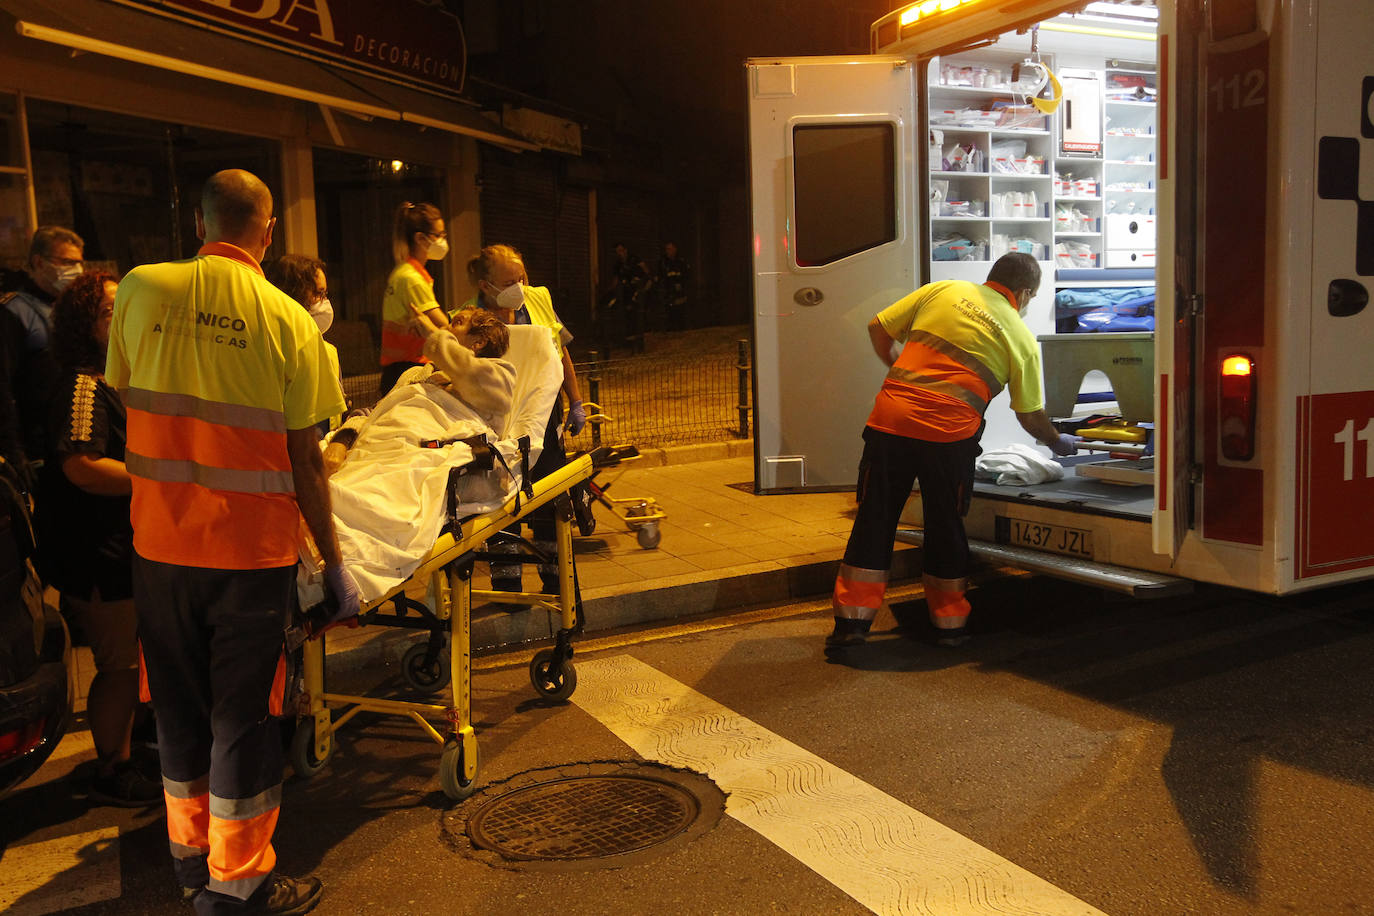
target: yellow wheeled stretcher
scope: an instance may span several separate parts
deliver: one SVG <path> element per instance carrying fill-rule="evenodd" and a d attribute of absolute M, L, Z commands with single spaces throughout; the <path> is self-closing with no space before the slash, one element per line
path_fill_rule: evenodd
<path fill-rule="evenodd" d="M 417 644 L 406 656 L 404 668 L 407 681 L 416 688 L 452 686 L 452 706 L 331 693 L 324 689 L 325 636 L 305 641 L 303 665 L 305 717 L 299 722 L 291 747 L 291 759 L 298 774 L 308 778 L 325 766 L 333 750 L 333 735 L 361 711 L 409 717 L 442 748 L 439 770 L 440 785 L 451 800 L 465 799 L 476 790 L 480 759 L 471 708 L 471 610 L 475 601 L 514 604 L 545 611 L 559 619 L 554 646 L 537 652 L 529 668 L 533 688 L 542 696 L 565 700 L 577 686 L 571 639 L 582 629 L 572 549 L 573 512 L 568 489 L 592 476 L 600 452 L 580 456 L 507 501 L 500 509 L 464 520 L 456 531 L 446 531 L 407 581 L 364 607 L 362 622 L 415 627 L 393 621 L 406 619 L 405 609 L 418 610 L 417 603 L 403 594 L 411 583 L 427 583 L 433 600 L 432 620 L 448 626 L 451 647 L 448 672 L 435 669 L 436 642 Z M 488 539 L 547 503 L 554 502 L 559 594 L 497 592 L 472 589 L 473 564 L 486 557 L 480 549 Z M 395 619 L 381 614 L 388 604 L 395 605 Z M 510 554 L 499 554 L 498 559 L 509 563 Z M 336 719 L 334 710 L 346 708 Z"/>
<path fill-rule="evenodd" d="M 356 441 L 330 480 L 332 507 L 342 558 L 363 602 L 360 623 L 428 630 L 430 638 L 407 651 L 401 668 L 410 687 L 431 694 L 452 683 L 452 706 L 329 693 L 324 684 L 324 635 L 303 642 L 301 712 L 290 755 L 298 775 L 308 778 L 328 763 L 336 731 L 363 711 L 409 717 L 442 748 L 439 779 L 446 794 L 457 801 L 473 793 L 480 761 L 471 712 L 471 610 L 475 601 L 523 605 L 558 617 L 555 645 L 536 654 L 529 671 L 535 688 L 542 696 L 564 699 L 574 691 L 571 639 L 582 627 L 572 545 L 572 488 L 617 459 L 609 448 L 578 457 L 535 483 L 529 476 L 562 380 L 562 366 L 546 328 L 512 326 L 506 359 L 515 373 L 509 410 L 501 416 L 484 415 L 462 398 L 462 380 L 407 373 L 358 429 Z M 479 561 L 552 563 L 553 559 L 523 541 L 523 553 L 484 554 L 486 542 L 538 509 L 553 503 L 559 588 L 557 594 L 478 591 L 472 588 L 473 566 Z M 304 557 L 297 581 L 306 621 L 327 620 L 317 557 Z M 441 661 L 446 642 L 450 644 L 448 663 Z M 425 602 L 410 596 L 425 589 Z"/>

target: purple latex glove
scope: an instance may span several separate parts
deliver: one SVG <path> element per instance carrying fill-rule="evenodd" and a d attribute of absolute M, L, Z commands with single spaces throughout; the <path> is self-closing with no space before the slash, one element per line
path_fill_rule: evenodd
<path fill-rule="evenodd" d="M 1066 434 L 1060 434 L 1056 439 L 1046 443 L 1051 452 L 1058 457 L 1068 457 L 1076 454 L 1082 438 Z"/>
<path fill-rule="evenodd" d="M 565 426 L 569 435 L 576 436 L 585 426 L 587 421 L 586 410 L 581 400 L 572 402 L 570 406 L 567 419 Z"/>
<path fill-rule="evenodd" d="M 326 565 L 324 572 L 324 581 L 327 597 L 332 597 L 337 604 L 337 608 L 331 615 L 329 621 L 331 623 L 357 616 L 361 610 L 359 597 L 356 586 L 351 576 L 343 566 Z"/>

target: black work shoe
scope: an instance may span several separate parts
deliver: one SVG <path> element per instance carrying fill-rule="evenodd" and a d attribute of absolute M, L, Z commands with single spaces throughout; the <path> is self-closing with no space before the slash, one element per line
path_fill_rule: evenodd
<path fill-rule="evenodd" d="M 257 912 L 282 916 L 290 916 L 307 913 L 317 905 L 322 896 L 322 881 L 314 877 L 295 879 L 278 874 L 273 876 L 270 892 Z"/>
<path fill-rule="evenodd" d="M 146 807 L 163 804 L 165 800 L 161 782 L 149 779 L 134 761 L 123 761 L 116 764 L 112 773 L 106 776 L 97 775 L 93 777 L 87 797 L 91 803 L 129 808 Z"/>
<path fill-rule="evenodd" d="M 873 621 L 869 619 L 861 619 L 836 617 L 833 631 L 825 640 L 826 649 L 843 648 L 860 645 L 865 642 L 868 635 Z"/>
<path fill-rule="evenodd" d="M 961 646 L 968 642 L 969 638 L 966 626 L 962 626 L 957 628 L 937 629 L 937 637 L 936 644 L 941 647 L 952 648 Z"/>

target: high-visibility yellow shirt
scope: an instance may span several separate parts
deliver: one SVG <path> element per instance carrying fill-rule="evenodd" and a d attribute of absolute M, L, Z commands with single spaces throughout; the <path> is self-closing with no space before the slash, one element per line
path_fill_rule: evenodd
<path fill-rule="evenodd" d="M 433 279 L 421 263 L 411 257 L 396 266 L 388 278 L 382 306 L 381 351 L 380 363 L 384 366 L 396 362 L 425 362 L 422 351 L 424 340 L 413 328 L 409 305 L 413 304 L 422 311 L 440 308 L 433 293 Z"/>
<path fill-rule="evenodd" d="M 144 558 L 169 564 L 222 569 L 254 569 L 293 565 L 298 558 L 299 515 L 286 439 L 286 431 L 308 428 L 344 410 L 344 399 L 316 323 L 302 307 L 263 278 L 259 265 L 247 252 L 225 242 L 205 245 L 193 259 L 135 267 L 119 284 L 108 348 L 106 379 L 121 392 L 128 413 L 126 463 L 133 485 L 131 514 L 135 548 Z"/>
<path fill-rule="evenodd" d="M 1012 293 L 999 284 L 980 284 L 964 281 L 945 281 L 924 285 L 877 314 L 878 321 L 891 338 L 905 345 L 878 393 L 868 425 L 883 431 L 925 441 L 956 441 L 976 435 L 987 405 L 1005 387 L 1009 387 L 1013 411 L 1027 413 L 1044 407 L 1038 343 L 1011 303 Z"/>

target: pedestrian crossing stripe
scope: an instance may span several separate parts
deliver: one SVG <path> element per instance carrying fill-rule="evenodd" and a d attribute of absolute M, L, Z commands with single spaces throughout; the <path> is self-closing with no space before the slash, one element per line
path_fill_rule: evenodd
<path fill-rule="evenodd" d="M 795 858 L 874 913 L 955 916 L 978 913 L 1011 916 L 1102 916 L 1099 910 L 830 763 L 629 655 L 618 655 L 578 663 L 579 689 L 571 699 L 644 758 L 706 774 L 727 794 L 726 812 Z"/>

